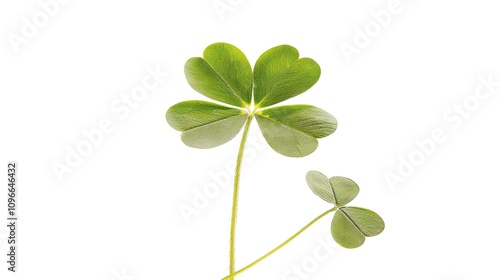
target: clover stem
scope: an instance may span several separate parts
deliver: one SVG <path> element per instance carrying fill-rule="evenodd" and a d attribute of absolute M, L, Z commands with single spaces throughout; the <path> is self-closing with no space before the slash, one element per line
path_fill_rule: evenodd
<path fill-rule="evenodd" d="M 250 114 L 246 122 L 241 140 L 238 154 L 236 164 L 236 168 L 235 172 L 233 193 L 232 212 L 231 220 L 230 237 L 230 253 L 229 251 L 230 264 L 229 266 L 230 274 L 233 274 L 235 270 L 235 238 L 237 215 L 238 206 L 239 190 L 239 185 L 241 165 L 242 163 L 245 146 L 249 131 L 251 122 L 252 122 L 255 112 L 255 110 L 250 113 Z M 232 275 L 229 279 L 235 279 Z"/>
<path fill-rule="evenodd" d="M 275 248 L 270 251 L 266 254 L 256 260 L 243 268 L 223 278 L 222 280 L 227 280 L 232 279 L 239 274 L 240 274 L 262 261 L 276 252 L 293 240 L 319 220 L 330 213 L 336 211 L 338 207 L 335 207 L 323 213 L 314 219 L 297 232 L 285 241 Z"/>

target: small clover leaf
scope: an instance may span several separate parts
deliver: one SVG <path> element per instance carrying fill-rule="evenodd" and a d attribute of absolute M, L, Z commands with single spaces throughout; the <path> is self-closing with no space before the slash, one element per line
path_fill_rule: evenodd
<path fill-rule="evenodd" d="M 318 64 L 310 58 L 299 58 L 299 53 L 294 47 L 286 45 L 277 46 L 263 53 L 256 62 L 254 72 L 243 52 L 234 46 L 226 43 L 215 43 L 208 46 L 201 57 L 190 58 L 185 65 L 185 75 L 188 82 L 193 89 L 209 98 L 238 108 L 229 107 L 204 101 L 188 101 L 179 103 L 171 107 L 166 114 L 167 121 L 173 128 L 182 132 L 181 139 L 188 146 L 198 148 L 211 148 L 224 144 L 236 136 L 247 121 L 249 122 L 255 117 L 266 140 L 273 150 L 283 155 L 291 157 L 302 157 L 311 154 L 318 146 L 318 140 L 331 134 L 337 129 L 337 120 L 325 111 L 310 105 L 292 105 L 270 108 L 265 108 L 303 93 L 318 81 L 321 72 Z"/>
<path fill-rule="evenodd" d="M 346 248 L 356 248 L 361 246 L 364 242 L 366 237 L 370 237 L 378 235 L 384 230 L 385 226 L 384 222 L 378 214 L 368 209 L 357 207 L 341 207 L 336 211 L 331 224 L 331 233 L 335 241 L 340 245 Z"/>
<path fill-rule="evenodd" d="M 309 171 L 306 176 L 306 180 L 308 185 L 313 192 L 321 198 L 326 201 L 333 204 L 338 207 L 343 206 L 350 202 L 358 195 L 359 191 L 359 186 L 355 182 L 350 179 L 343 177 L 333 177 L 329 179 L 324 175 L 317 171 Z"/>
<path fill-rule="evenodd" d="M 335 241 L 340 245 L 346 248 L 356 248 L 360 246 L 364 243 L 366 237 L 376 236 L 384 230 L 385 226 L 383 219 L 376 213 L 368 209 L 357 207 L 344 206 L 353 200 L 359 194 L 359 187 L 355 182 L 348 178 L 342 177 L 332 177 L 328 179 L 325 175 L 317 171 L 309 171 L 306 176 L 306 181 L 310 189 L 318 196 L 324 200 L 335 205 L 331 211 L 336 211 L 331 224 L 331 234 Z"/>
<path fill-rule="evenodd" d="M 330 184 L 334 192 L 337 206 L 343 206 L 347 204 L 353 200 L 357 196 L 359 192 L 359 186 L 355 182 L 348 178 L 337 176 L 329 179 Z"/>

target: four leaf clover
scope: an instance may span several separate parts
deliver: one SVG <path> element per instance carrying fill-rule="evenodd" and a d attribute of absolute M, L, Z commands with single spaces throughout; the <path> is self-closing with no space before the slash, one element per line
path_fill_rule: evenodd
<path fill-rule="evenodd" d="M 324 200 L 334 205 L 336 209 L 331 225 L 331 234 L 335 241 L 340 245 L 346 248 L 356 248 L 362 245 L 365 241 L 365 237 L 370 237 L 378 235 L 384 230 L 385 226 L 384 222 L 378 214 L 368 209 L 357 207 L 344 206 L 355 198 L 359 192 L 359 188 L 357 184 L 350 179 L 343 177 L 332 177 L 328 179 L 325 175 L 317 171 L 309 171 L 306 176 L 306 180 L 309 187 L 315 194 Z"/>
<path fill-rule="evenodd" d="M 337 128 L 337 120 L 326 111 L 310 105 L 298 105 L 272 106 L 302 93 L 310 88 L 318 81 L 321 71 L 319 65 L 311 58 L 299 58 L 299 53 L 293 46 L 282 45 L 269 49 L 258 58 L 253 70 L 244 53 L 234 46 L 226 43 L 215 43 L 208 46 L 201 57 L 193 57 L 186 62 L 184 70 L 188 82 L 193 89 L 207 97 L 223 104 L 199 100 L 181 102 L 170 107 L 166 114 L 167 121 L 175 129 L 182 132 L 181 139 L 187 146 L 204 149 L 216 147 L 233 139 L 241 130 L 243 126 L 255 117 L 266 141 L 276 152 L 289 157 L 302 157 L 311 154 L 318 146 L 318 139 L 332 134 Z"/>

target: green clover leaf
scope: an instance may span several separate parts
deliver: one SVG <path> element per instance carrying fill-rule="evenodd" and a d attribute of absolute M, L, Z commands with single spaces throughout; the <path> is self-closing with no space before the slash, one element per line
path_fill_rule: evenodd
<path fill-rule="evenodd" d="M 306 180 L 308 185 L 313 192 L 321 198 L 326 201 L 338 207 L 345 205 L 351 201 L 358 195 L 359 191 L 359 186 L 355 182 L 350 179 L 343 177 L 333 177 L 329 179 L 323 174 L 317 171 L 309 171 L 306 176 Z"/>
<path fill-rule="evenodd" d="M 368 209 L 357 207 L 341 207 L 336 211 L 331 224 L 331 232 L 334 239 L 338 244 L 346 248 L 356 248 L 361 246 L 364 242 L 366 237 L 371 237 L 379 234 L 384 230 L 385 226 L 383 219 L 376 213 Z"/>
<path fill-rule="evenodd" d="M 293 105 L 267 108 L 268 107 L 303 93 L 314 85 L 320 77 L 320 66 L 311 58 L 299 58 L 299 53 L 295 48 L 287 45 L 277 46 L 265 52 L 258 58 L 253 71 L 244 53 L 234 46 L 226 43 L 214 43 L 206 48 L 202 57 L 192 57 L 185 63 L 185 75 L 190 87 L 209 98 L 231 106 L 201 101 L 185 101 L 172 106 L 166 113 L 167 122 L 175 129 L 181 131 L 181 139 L 188 146 L 198 148 L 212 148 L 223 144 L 234 138 L 246 123 L 255 117 L 266 141 L 278 153 L 292 157 L 303 157 L 315 151 L 318 145 L 318 140 L 331 134 L 337 129 L 337 120 L 325 111 L 310 105 Z"/>
<path fill-rule="evenodd" d="M 261 55 L 255 64 L 254 77 L 255 88 L 254 93 L 255 102 L 256 106 L 265 107 L 281 102 L 304 92 L 313 86 L 319 79 L 321 71 L 319 65 L 313 60 L 309 58 L 303 58 L 299 59 L 299 53 L 294 47 L 286 45 L 282 45 L 270 49 Z"/>
<path fill-rule="evenodd" d="M 290 105 L 271 108 L 257 112 L 256 118 L 264 137 L 270 146 L 276 151 L 281 154 L 293 157 L 298 157 L 310 154 L 317 148 L 318 144 L 317 138 L 322 138 L 331 134 L 335 131 L 337 124 L 335 118 L 326 112 L 313 106 L 307 105 Z"/>
<path fill-rule="evenodd" d="M 188 82 L 192 88 L 209 98 L 232 105 L 239 107 L 247 107 L 251 104 L 252 86 L 252 69 L 245 55 L 237 47 L 224 43 L 216 43 L 207 47 L 203 54 L 203 58 L 199 57 L 190 58 L 185 65 L 185 75 Z"/>
<path fill-rule="evenodd" d="M 175 129 L 183 132 L 180 137 L 186 145 L 197 148 L 210 148 L 218 146 L 225 143 L 235 137 L 241 129 L 247 119 L 247 112 L 242 110 L 223 106 L 217 104 L 204 101 L 185 101 L 172 106 L 169 110 L 166 117 L 169 124 Z"/>
<path fill-rule="evenodd" d="M 384 230 L 385 226 L 383 219 L 376 213 L 368 209 L 357 207 L 344 206 L 352 201 L 359 193 L 359 187 L 355 182 L 348 178 L 342 177 L 332 177 L 328 179 L 325 175 L 317 171 L 309 171 L 306 176 L 306 181 L 310 189 L 319 197 L 335 206 L 331 211 L 336 211 L 332 220 L 331 227 L 331 234 L 335 241 L 340 245 L 346 248 L 356 248 L 360 246 L 365 242 L 365 238 L 375 236 L 379 234 Z"/>

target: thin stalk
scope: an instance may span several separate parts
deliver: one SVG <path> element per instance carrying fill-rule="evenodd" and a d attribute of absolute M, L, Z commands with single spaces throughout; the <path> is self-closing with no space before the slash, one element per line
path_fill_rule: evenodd
<path fill-rule="evenodd" d="M 314 219 L 296 233 L 289 238 L 278 246 L 270 251 L 269 252 L 253 262 L 241 269 L 223 278 L 222 280 L 225 280 L 234 279 L 234 277 L 253 267 L 255 265 L 262 261 L 276 252 L 293 240 L 311 226 L 319 220 L 330 213 L 336 211 L 338 207 L 335 207 L 323 213 Z"/>
<path fill-rule="evenodd" d="M 245 146 L 249 131 L 250 127 L 252 121 L 254 116 L 255 109 L 249 116 L 245 125 L 240 145 L 236 163 L 236 168 L 235 172 L 233 193 L 232 212 L 231 220 L 230 237 L 230 250 L 229 254 L 230 260 L 229 271 L 230 269 L 230 274 L 233 274 L 235 270 L 235 236 L 238 206 L 239 190 L 240 173 L 241 167 Z M 234 279 L 234 277 L 231 277 L 227 279 Z"/>

